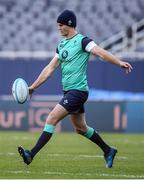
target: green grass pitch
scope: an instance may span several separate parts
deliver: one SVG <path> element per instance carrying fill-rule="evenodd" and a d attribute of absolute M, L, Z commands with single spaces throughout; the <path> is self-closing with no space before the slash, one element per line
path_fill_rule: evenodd
<path fill-rule="evenodd" d="M 39 136 L 40 133 L 24 132 L 0 132 L 0 178 L 3 179 L 106 179 L 110 178 L 113 179 L 144 179 L 144 134 L 102 134 L 102 137 L 110 144 L 118 148 L 118 153 L 115 159 L 114 167 L 110 169 L 105 168 L 105 163 L 103 158 L 103 154 L 99 148 L 94 144 L 85 138 L 81 136 L 74 133 L 55 133 L 51 140 L 41 151 L 36 157 L 33 161 L 31 165 L 28 166 L 23 163 L 21 158 L 17 152 L 17 145 L 23 145 L 24 147 L 31 148 L 34 144 Z"/>

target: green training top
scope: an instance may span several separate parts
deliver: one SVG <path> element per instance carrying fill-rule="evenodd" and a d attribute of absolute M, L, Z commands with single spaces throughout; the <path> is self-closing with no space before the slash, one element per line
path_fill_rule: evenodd
<path fill-rule="evenodd" d="M 62 80 L 63 90 L 65 91 L 72 90 L 72 89 L 84 91 L 88 91 L 87 76 L 87 64 L 90 54 L 90 53 L 85 51 L 82 46 L 82 41 L 84 38 L 85 37 L 81 34 L 76 34 L 76 35 L 69 39 L 63 39 L 59 44 L 57 48 L 57 52 L 59 56 L 60 66 L 61 64 L 62 76 Z"/>

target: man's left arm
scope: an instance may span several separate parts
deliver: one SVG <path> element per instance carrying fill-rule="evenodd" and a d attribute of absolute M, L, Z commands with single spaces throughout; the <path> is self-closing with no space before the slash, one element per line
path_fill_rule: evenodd
<path fill-rule="evenodd" d="M 116 65 L 120 66 L 121 67 L 126 69 L 126 73 L 127 73 L 131 72 L 133 68 L 132 67 L 129 63 L 121 60 L 120 59 L 109 52 L 105 50 L 97 45 L 98 46 L 94 46 L 90 51 L 93 55 L 98 56 L 104 60 Z"/>

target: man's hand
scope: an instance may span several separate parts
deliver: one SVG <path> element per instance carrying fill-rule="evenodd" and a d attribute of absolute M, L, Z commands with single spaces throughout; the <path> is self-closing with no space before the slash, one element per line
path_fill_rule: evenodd
<path fill-rule="evenodd" d="M 31 98 L 34 91 L 34 89 L 31 85 L 29 88 L 28 86 L 29 92 L 29 94 L 30 98 Z"/>
<path fill-rule="evenodd" d="M 132 67 L 128 62 L 120 61 L 120 67 L 125 68 L 126 69 L 126 73 L 130 73 L 131 72 L 133 68 Z"/>

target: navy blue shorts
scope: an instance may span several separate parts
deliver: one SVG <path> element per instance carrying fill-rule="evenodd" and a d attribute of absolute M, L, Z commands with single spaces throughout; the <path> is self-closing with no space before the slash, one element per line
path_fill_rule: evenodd
<path fill-rule="evenodd" d="M 64 95 L 60 102 L 58 103 L 61 105 L 71 114 L 83 113 L 85 112 L 84 108 L 84 104 L 86 101 L 88 97 L 88 92 L 86 91 L 72 90 L 68 90 L 70 91 L 64 91 Z"/>

